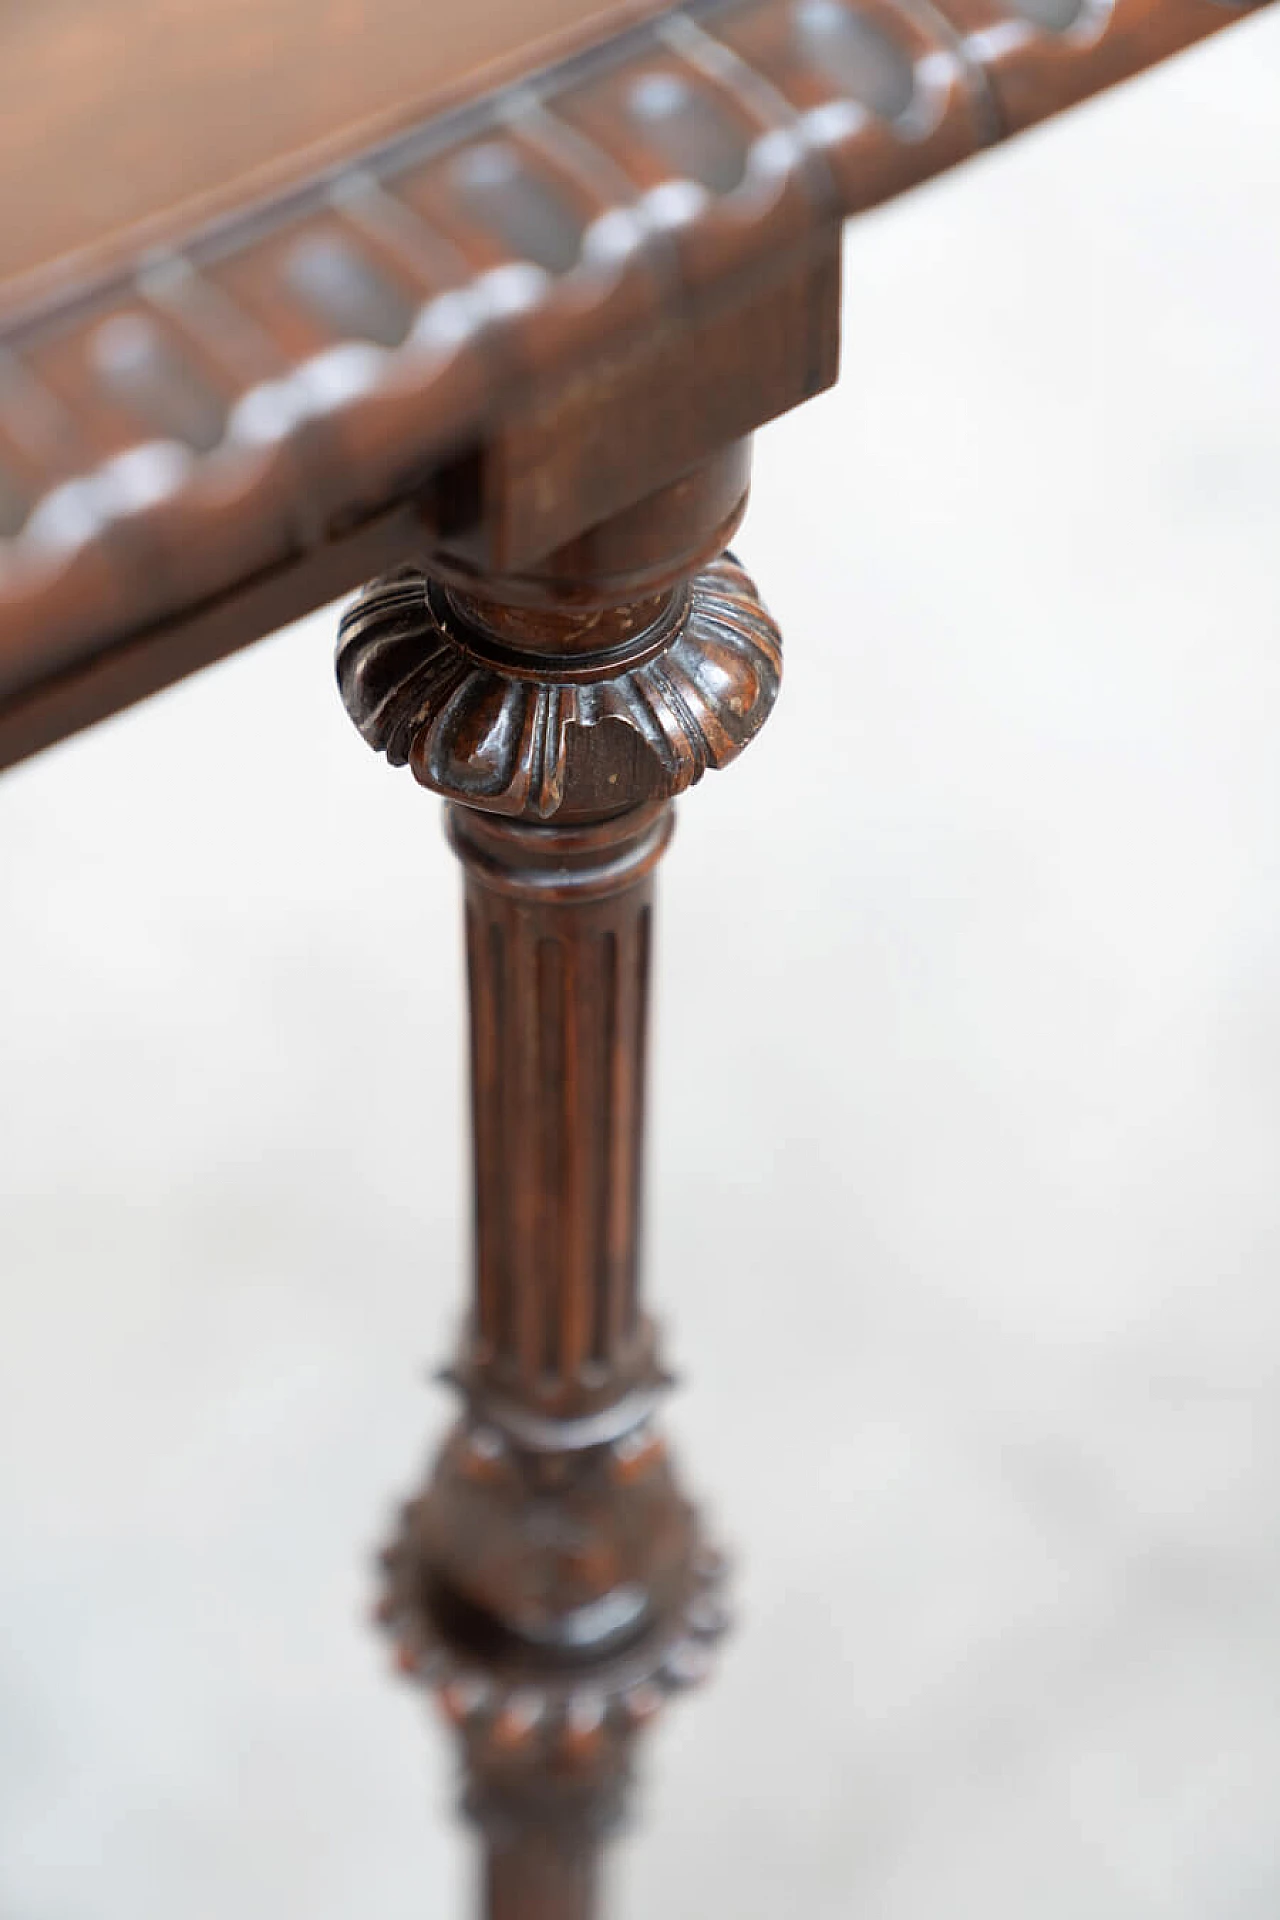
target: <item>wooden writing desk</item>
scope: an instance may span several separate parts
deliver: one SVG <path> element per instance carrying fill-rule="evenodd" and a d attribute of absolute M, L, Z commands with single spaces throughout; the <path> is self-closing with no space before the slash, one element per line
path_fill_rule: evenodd
<path fill-rule="evenodd" d="M 16 760 L 379 573 L 344 620 L 337 663 L 344 702 L 366 739 L 450 802 L 450 833 L 466 869 L 477 1206 L 474 1304 L 453 1373 L 464 1412 L 387 1557 L 382 1611 L 401 1666 L 433 1689 L 461 1737 L 494 1915 L 571 1916 L 591 1910 L 597 1842 L 618 1816 L 634 1737 L 673 1691 L 702 1676 L 723 1621 L 720 1562 L 683 1498 L 653 1421 L 667 1379 L 636 1290 L 651 875 L 670 834 L 672 798 L 748 744 L 778 693 L 779 637 L 745 573 L 722 553 L 744 506 L 750 432 L 835 379 L 839 222 L 1231 20 L 1216 0 L 1085 6 L 1026 0 L 1024 13 L 955 0 L 945 10 L 794 0 L 665 8 L 528 0 L 517 6 L 120 4 L 111 9 L 49 4 L 0 26 L 14 106 L 1 136 L 8 206 L 0 230 L 0 752 Z"/>

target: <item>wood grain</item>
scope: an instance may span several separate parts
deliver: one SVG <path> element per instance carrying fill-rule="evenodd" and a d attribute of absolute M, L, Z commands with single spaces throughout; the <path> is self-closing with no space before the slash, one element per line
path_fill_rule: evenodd
<path fill-rule="evenodd" d="M 0 14 L 8 109 L 0 133 L 0 176 L 10 200 L 0 225 L 16 273 L 0 328 L 0 736 L 11 759 L 208 659 L 214 634 L 243 645 L 272 608 L 307 611 L 343 576 L 353 530 L 404 523 L 468 547 L 477 567 L 509 572 L 650 494 L 725 439 L 743 436 L 834 377 L 834 251 L 840 222 L 1221 28 L 1245 11 L 1216 0 L 692 0 L 671 9 L 552 0 L 416 7 L 403 0 L 198 4 L 193 0 L 52 1 Z"/>
<path fill-rule="evenodd" d="M 470 1015 L 475 1223 L 472 1298 L 451 1379 L 464 1409 L 384 1554 L 380 1612 L 400 1671 L 432 1691 L 462 1745 L 469 1813 L 484 1834 L 488 1920 L 588 1920 L 597 1910 L 599 1849 L 622 1817 L 633 1743 L 670 1695 L 702 1678 L 727 1619 L 720 1596 L 723 1568 L 682 1488 L 655 1419 L 668 1385 L 640 1288 L 645 1088 L 655 871 L 672 835 L 673 795 L 740 752 L 763 724 L 778 689 L 779 636 L 740 566 L 723 556 L 723 480 L 742 471 L 729 457 L 702 488 L 661 497 L 591 547 L 552 557 L 535 597 L 528 581 L 487 580 L 460 610 L 437 583 L 407 570 L 369 589 L 343 621 L 336 665 L 345 706 L 367 742 L 449 799 L 449 838 L 463 865 Z M 576 697 L 584 703 L 562 729 L 555 714 Z M 581 754 L 565 741 L 576 729 L 591 741 Z M 654 591 L 627 599 L 635 578 Z"/>
<path fill-rule="evenodd" d="M 659 0 L 392 0 L 56 0 L 0 7 L 0 64 L 6 104 L 0 119 L 0 177 L 6 195 L 0 219 L 0 309 L 167 237 L 180 240 L 215 213 L 253 202 L 401 129 L 618 31 L 627 22 L 661 10 Z"/>

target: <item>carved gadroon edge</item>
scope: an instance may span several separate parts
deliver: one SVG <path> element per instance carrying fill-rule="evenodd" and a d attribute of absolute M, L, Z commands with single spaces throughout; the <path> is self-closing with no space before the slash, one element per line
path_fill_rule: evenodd
<path fill-rule="evenodd" d="M 679 795 L 710 769 L 730 763 L 759 731 L 777 699 L 781 674 L 781 638 L 745 571 L 727 554 L 675 591 L 647 631 L 618 656 L 560 656 L 540 667 L 531 657 L 498 656 L 490 639 L 460 614 L 448 591 L 410 568 L 373 583 L 344 615 L 338 640 L 337 669 L 343 702 L 366 741 L 396 765 L 409 764 L 419 783 L 448 798 L 498 814 L 547 822 Z"/>
<path fill-rule="evenodd" d="M 939 0 L 692 0 L 589 54 L 537 74 L 451 116 L 436 117 L 207 233 L 182 234 L 76 294 L 74 313 L 50 299 L 0 318 L 0 658 L 50 657 L 102 634 L 104 614 L 121 634 L 166 619 L 332 538 L 352 519 L 393 505 L 539 381 L 582 369 L 594 351 L 695 310 L 818 234 L 1249 11 L 1221 0 Z"/>

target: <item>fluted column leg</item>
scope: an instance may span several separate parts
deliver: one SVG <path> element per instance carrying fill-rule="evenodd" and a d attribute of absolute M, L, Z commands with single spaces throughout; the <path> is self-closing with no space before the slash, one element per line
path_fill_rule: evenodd
<path fill-rule="evenodd" d="M 462 1411 L 386 1554 L 382 1613 L 401 1669 L 429 1687 L 460 1737 L 468 1811 L 484 1835 L 483 1904 L 488 1920 L 595 1920 L 600 1846 L 621 1816 L 634 1738 L 672 1691 L 701 1677 L 722 1624 L 721 1566 L 683 1492 L 653 1418 L 666 1378 L 639 1290 L 648 990 L 655 868 L 671 837 L 673 797 L 737 755 L 764 722 L 780 684 L 779 637 L 740 566 L 719 551 L 741 512 L 746 471 L 741 448 L 516 580 L 480 580 L 446 555 L 430 577 L 409 568 L 369 587 L 343 620 L 337 666 L 345 704 L 367 740 L 448 801 L 449 836 L 464 870 L 470 1013 L 475 1206 L 473 1294 L 452 1376 Z"/>
<path fill-rule="evenodd" d="M 498 820 L 458 806 L 450 808 L 450 837 L 465 866 L 475 1186 L 475 1301 L 467 1369 L 475 1392 L 501 1408 L 506 1428 L 536 1438 L 564 1420 L 598 1433 L 633 1421 L 638 1407 L 622 1402 L 652 1383 L 652 1340 L 637 1299 L 647 1016 L 654 868 L 671 837 L 672 805 L 657 801 L 594 825 L 560 829 Z"/>

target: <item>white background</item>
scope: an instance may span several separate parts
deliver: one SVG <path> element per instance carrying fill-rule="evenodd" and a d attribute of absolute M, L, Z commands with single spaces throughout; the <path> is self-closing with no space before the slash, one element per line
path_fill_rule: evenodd
<path fill-rule="evenodd" d="M 1280 77 L 1280 20 L 1266 18 L 855 226 L 848 237 L 845 377 L 838 392 L 760 436 L 755 504 L 738 543 L 788 636 L 788 679 L 777 717 L 742 763 L 689 798 L 664 876 L 649 1244 L 653 1288 L 689 1387 L 671 1411 L 688 1473 L 742 1553 L 741 1626 L 710 1692 L 674 1710 L 650 1757 L 643 1836 L 616 1855 L 618 1920 L 939 1920 L 1273 1920 L 1280 1908 Z M 424 1375 L 449 1347 L 464 1265 L 458 899 L 434 803 L 360 745 L 332 690 L 330 612 L 16 772 L 1 784 L 0 1913 L 4 1920 L 454 1920 L 466 1910 L 467 1851 L 447 1825 L 448 1750 L 364 1630 L 368 1554 L 448 1411 Z"/>

